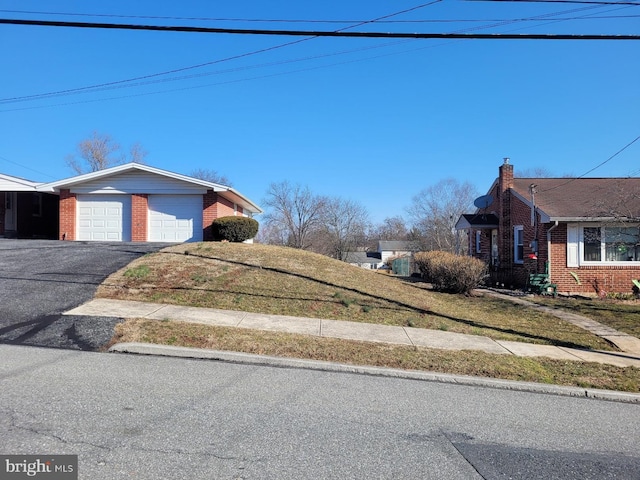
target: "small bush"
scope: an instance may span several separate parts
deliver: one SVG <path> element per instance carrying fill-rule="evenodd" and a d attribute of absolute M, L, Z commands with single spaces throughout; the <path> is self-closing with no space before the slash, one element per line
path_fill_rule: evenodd
<path fill-rule="evenodd" d="M 435 290 L 456 293 L 462 293 L 467 294 L 473 289 L 481 285 L 487 273 L 487 267 L 485 263 L 475 258 L 455 255 L 447 252 L 439 251 L 417 252 L 414 257 L 416 265 L 422 274 L 423 278 L 432 284 Z"/>
<path fill-rule="evenodd" d="M 242 242 L 255 237 L 258 231 L 258 222 L 253 218 L 237 216 L 228 216 L 215 219 L 212 224 L 212 228 L 214 240 L 225 240 L 231 242 Z"/>

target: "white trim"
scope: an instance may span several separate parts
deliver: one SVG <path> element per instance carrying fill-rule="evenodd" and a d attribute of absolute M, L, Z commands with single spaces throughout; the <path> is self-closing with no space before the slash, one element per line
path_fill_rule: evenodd
<path fill-rule="evenodd" d="M 578 267 L 580 264 L 580 230 L 578 225 L 567 224 L 567 267 Z"/>
<path fill-rule="evenodd" d="M 179 180 L 204 187 L 220 194 L 232 202 L 237 203 L 250 212 L 258 214 L 263 213 L 262 209 L 249 199 L 231 187 L 160 169 L 146 165 L 137 163 L 128 163 L 106 169 L 40 185 L 37 188 L 38 191 L 51 192 L 59 192 L 60 189 L 73 187 L 82 183 L 125 172 L 135 170 L 143 171 Z"/>
<path fill-rule="evenodd" d="M 603 228 L 615 226 L 639 227 L 639 224 L 619 224 L 585 223 L 579 224 L 567 224 L 567 266 L 571 267 L 584 266 L 634 266 L 632 267 L 640 266 L 640 260 L 626 261 L 608 261 L 604 260 L 598 261 L 584 261 L 584 228 Z M 570 248 L 576 249 L 577 257 L 577 261 L 570 264 L 569 257 Z M 602 258 L 605 258 L 605 245 L 604 241 L 601 245 L 602 251 Z"/>

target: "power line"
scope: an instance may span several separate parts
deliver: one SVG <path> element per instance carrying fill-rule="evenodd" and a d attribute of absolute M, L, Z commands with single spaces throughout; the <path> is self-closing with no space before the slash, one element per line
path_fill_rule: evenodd
<path fill-rule="evenodd" d="M 602 1 L 596 1 L 574 0 L 465 0 L 468 1 L 478 1 L 476 2 L 485 1 L 493 2 L 512 3 L 550 3 L 548 4 L 557 3 L 587 4 L 600 5 L 621 5 L 640 6 L 640 3 L 635 2 L 631 1 L 630 2 Z"/>
<path fill-rule="evenodd" d="M 0 24 L 79 28 L 129 30 L 194 33 L 204 33 L 258 35 L 295 36 L 322 37 L 380 38 L 444 39 L 471 39 L 494 40 L 640 40 L 640 35 L 581 34 L 509 34 L 423 33 L 371 32 L 324 31 L 294 30 L 252 29 L 214 28 L 205 27 L 144 25 L 83 22 L 49 21 L 35 20 L 0 19 Z M 490 0 L 494 1 L 507 1 L 505 0 Z"/>
<path fill-rule="evenodd" d="M 637 137 L 622 148 L 612 155 L 607 159 L 589 170 L 581 175 L 577 177 L 571 179 L 563 183 L 547 189 L 541 191 L 541 193 L 553 190 L 559 188 L 575 181 L 584 177 L 590 173 L 604 165 L 610 161 L 628 148 L 640 139 L 640 135 Z"/>
<path fill-rule="evenodd" d="M 310 37 L 239 55 L 173 70 L 117 81 L 82 87 L 33 95 L 0 99 L 0 103 L 10 103 L 84 93 L 91 93 L 109 90 L 182 80 L 274 65 L 284 64 L 350 53 L 360 51 L 385 47 L 400 43 L 396 42 L 314 56 L 225 70 L 153 80 L 153 78 L 236 59 L 280 48 L 313 39 L 318 37 Z M 566 10 L 532 17 L 501 22 L 498 26 L 530 20 L 538 20 L 589 9 L 602 8 L 597 6 L 590 6 L 577 9 Z M 383 19 L 392 17 L 408 11 L 426 7 L 436 3 L 441 0 L 434 1 L 405 10 L 366 21 L 342 29 L 354 28 L 363 23 L 376 23 Z M 111 100 L 143 96 L 148 94 L 142 93 L 131 95 L 105 98 L 104 100 Z M 56 106 L 73 105 L 101 100 L 93 100 L 52 105 Z M 323 66 L 319 68 L 355 62 L 360 60 L 352 60 Z M 169 92 L 200 88 L 196 86 L 180 89 L 172 89 L 163 92 Z M 294 70 L 282 73 L 294 73 L 312 70 L 316 68 Z M 235 82 L 231 81 L 202 85 L 206 86 L 221 85 Z M 238 81 L 245 81 L 265 77 L 265 76 L 243 78 Z M 549 24 L 570 20 L 570 18 L 559 18 Z M 35 107 L 4 110 L 11 111 L 48 107 Z M 370 59 L 393 54 L 386 54 L 367 58 Z M 149 92 L 149 94 L 158 94 L 164 91 Z M 497 26 L 493 24 L 481 28 L 489 28 Z M 421 50 L 425 47 L 421 47 L 410 51 Z M 588 17 L 583 15 L 579 19 Z M 455 33 L 465 32 L 460 30 Z M 404 53 L 408 51 L 394 53 Z"/>
<path fill-rule="evenodd" d="M 231 18 L 215 17 L 189 17 L 167 16 L 135 15 L 103 14 L 78 13 L 70 12 L 31 11 L 17 10 L 4 10 L 0 9 L 0 13 L 11 13 L 45 15 L 72 16 L 102 18 L 121 18 L 167 20 L 211 21 L 220 22 L 274 23 L 297 23 L 320 24 L 353 24 L 371 22 L 366 20 L 350 19 L 328 19 L 324 20 L 302 19 Z M 463 23 L 504 22 L 521 22 L 536 21 L 537 17 L 528 17 L 530 18 L 500 19 L 491 18 L 479 19 L 421 19 L 389 20 L 374 20 L 379 24 L 388 24 Z M 593 16 L 588 19 L 621 19 L 636 18 L 640 15 L 612 15 L 608 16 Z M 581 17 L 566 17 L 561 20 L 582 20 L 586 18 Z M 618 5 L 619 3 L 611 2 Z"/>
<path fill-rule="evenodd" d="M 51 175 L 47 174 L 26 166 L 14 161 L 7 159 L 7 158 L 0 155 L 0 160 L 13 164 L 20 167 L 31 171 L 50 178 L 56 178 Z"/>
<path fill-rule="evenodd" d="M 56 96 L 82 92 L 85 91 L 93 91 L 105 89 L 118 85 L 127 86 L 130 82 L 148 79 L 189 70 L 246 57 L 300 43 L 316 38 L 315 36 L 309 38 L 301 39 L 270 47 L 213 61 L 172 70 L 138 77 L 132 79 L 128 79 L 100 84 L 96 85 L 40 94 L 10 98 L 0 99 L 0 103 L 7 103 L 17 101 L 48 98 L 52 96 Z M 373 23 L 432 5 L 442 0 L 432 0 L 426 3 L 369 20 L 360 22 L 354 25 L 348 26 L 337 31 L 341 31 L 360 26 L 369 23 Z"/>

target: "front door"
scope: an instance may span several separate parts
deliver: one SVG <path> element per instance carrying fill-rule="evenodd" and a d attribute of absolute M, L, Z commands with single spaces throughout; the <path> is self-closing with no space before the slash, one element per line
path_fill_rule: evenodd
<path fill-rule="evenodd" d="M 498 229 L 491 229 L 491 265 L 495 267 L 498 265 Z"/>
<path fill-rule="evenodd" d="M 5 232 L 10 231 L 15 231 L 17 228 L 17 192 L 5 192 Z"/>

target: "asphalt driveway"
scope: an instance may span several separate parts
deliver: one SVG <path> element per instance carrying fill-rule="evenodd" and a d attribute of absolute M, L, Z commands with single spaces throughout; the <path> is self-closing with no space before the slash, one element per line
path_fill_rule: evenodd
<path fill-rule="evenodd" d="M 91 299 L 97 288 L 107 276 L 143 255 L 163 248 L 167 244 L 139 243 L 66 242 L 60 241 L 0 239 L 0 343 L 5 343 L 86 350 L 97 350 L 112 337 L 114 325 L 122 319 L 110 317 L 63 316 L 62 313 Z"/>

